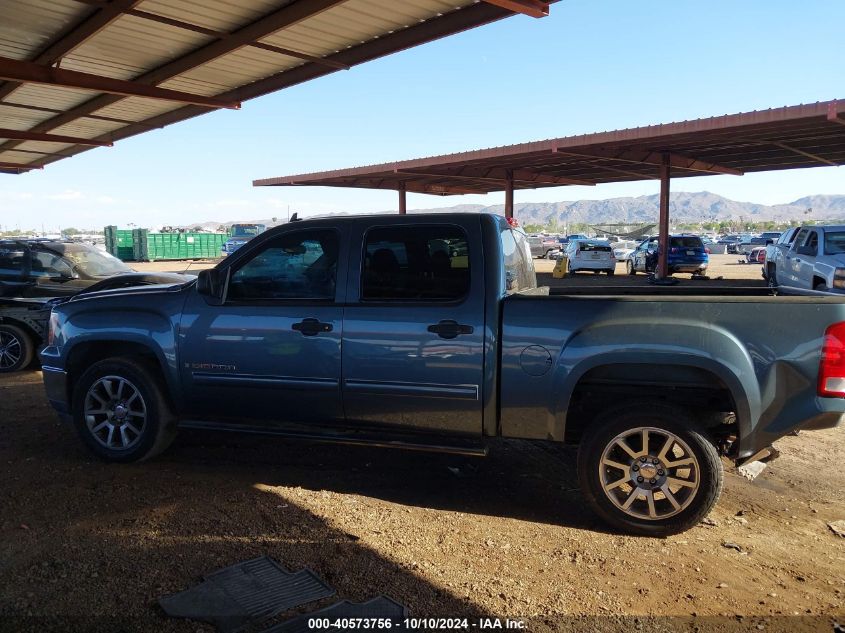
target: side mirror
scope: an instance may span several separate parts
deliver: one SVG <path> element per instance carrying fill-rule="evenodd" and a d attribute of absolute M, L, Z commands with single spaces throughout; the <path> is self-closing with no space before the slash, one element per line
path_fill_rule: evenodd
<path fill-rule="evenodd" d="M 210 296 L 219 298 L 222 294 L 224 277 L 219 269 L 215 268 L 201 270 L 198 274 L 196 285 L 198 294 L 206 296 Z"/>

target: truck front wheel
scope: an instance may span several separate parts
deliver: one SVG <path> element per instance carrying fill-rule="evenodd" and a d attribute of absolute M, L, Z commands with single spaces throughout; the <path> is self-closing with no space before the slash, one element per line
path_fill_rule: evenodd
<path fill-rule="evenodd" d="M 154 372 L 144 364 L 123 358 L 111 358 L 94 363 L 80 378 L 74 388 L 72 406 L 74 424 L 85 445 L 99 458 L 113 462 L 132 462 L 146 460 L 165 450 L 172 442 L 176 433 L 176 421 L 165 399 L 163 387 Z"/>
<path fill-rule="evenodd" d="M 578 470 L 581 489 L 595 512 L 611 525 L 626 532 L 661 537 L 682 532 L 696 525 L 708 514 L 719 498 L 723 483 L 722 464 L 714 445 L 695 429 L 692 417 L 683 409 L 660 402 L 645 402 L 607 410 L 596 418 L 584 435 L 579 448 Z"/>

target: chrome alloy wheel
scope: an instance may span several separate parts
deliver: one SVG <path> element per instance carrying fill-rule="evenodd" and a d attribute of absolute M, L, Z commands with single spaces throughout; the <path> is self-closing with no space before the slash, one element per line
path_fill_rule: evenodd
<path fill-rule="evenodd" d="M 23 347 L 20 340 L 13 334 L 9 332 L 0 332 L 0 369 L 9 369 L 15 366 L 21 359 L 23 352 Z"/>
<path fill-rule="evenodd" d="M 699 489 L 701 475 L 698 460 L 690 448 L 680 437 L 666 430 L 652 427 L 639 427 L 628 430 L 612 439 L 604 449 L 599 466 L 599 476 L 602 487 L 609 500 L 618 508 L 627 514 L 638 519 L 659 520 L 674 516 L 689 506 Z"/>
<path fill-rule="evenodd" d="M 125 450 L 135 445 L 140 439 L 147 421 L 147 410 L 143 397 L 137 387 L 126 379 L 118 376 L 105 376 L 93 383 L 87 391 L 84 402 L 84 419 L 89 432 L 101 445 L 110 450 Z"/>

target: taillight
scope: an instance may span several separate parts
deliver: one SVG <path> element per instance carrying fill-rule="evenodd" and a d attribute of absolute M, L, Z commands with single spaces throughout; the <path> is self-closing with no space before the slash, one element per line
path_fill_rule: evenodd
<path fill-rule="evenodd" d="M 818 395 L 824 397 L 845 397 L 845 323 L 837 323 L 826 329 L 819 368 Z"/>
<path fill-rule="evenodd" d="M 679 251 L 680 250 L 676 247 L 672 247 L 670 250 L 670 253 L 673 254 L 677 254 Z"/>
<path fill-rule="evenodd" d="M 711 255 L 711 250 L 707 247 L 705 247 L 705 253 L 709 255 L 710 253 Z"/>

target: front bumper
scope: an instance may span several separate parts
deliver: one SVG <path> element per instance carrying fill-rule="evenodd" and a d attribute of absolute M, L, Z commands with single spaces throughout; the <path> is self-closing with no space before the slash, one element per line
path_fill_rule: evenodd
<path fill-rule="evenodd" d="M 68 395 L 68 387 L 67 372 L 61 369 L 46 365 L 42 365 L 43 382 L 48 400 L 55 410 L 64 416 L 70 415 L 70 405 Z"/>

